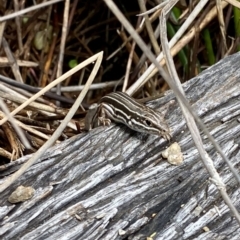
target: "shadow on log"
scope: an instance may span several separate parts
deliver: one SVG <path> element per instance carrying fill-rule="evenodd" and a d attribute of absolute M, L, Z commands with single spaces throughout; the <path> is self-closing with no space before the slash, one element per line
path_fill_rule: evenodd
<path fill-rule="evenodd" d="M 0 239 L 87 239 L 91 240 L 102 239 L 145 239 L 149 237 L 156 239 L 240 239 L 240 230 L 239 226 L 222 199 L 216 187 L 211 181 L 207 172 L 203 166 L 185 123 L 177 102 L 171 106 L 166 119 L 172 130 L 172 140 L 168 142 L 159 137 L 135 132 L 122 125 L 112 125 L 108 127 L 100 127 L 89 132 L 81 134 L 53 147 L 15 183 L 1 194 L 0 203 Z M 191 105 L 204 122 L 225 153 L 231 160 L 238 172 L 240 160 L 239 152 L 240 126 L 238 119 L 240 111 L 240 54 L 236 54 L 224 59 L 195 78 L 184 84 L 184 88 Z M 203 136 L 205 148 L 213 160 L 216 168 L 226 185 L 228 194 L 239 211 L 240 209 L 240 195 L 239 188 L 231 172 L 206 137 Z M 179 166 L 170 165 L 161 155 L 162 151 L 173 142 L 179 142 L 185 161 Z M 32 186 L 35 190 L 34 197 L 23 203 L 11 204 L 7 201 L 8 197 L 19 185 Z M 30 157 L 27 156 L 13 163 L 0 167 L 1 183 L 5 181 L 3 177 L 16 171 Z M 164 98 L 151 103 L 155 109 L 175 98 L 170 91 Z"/>

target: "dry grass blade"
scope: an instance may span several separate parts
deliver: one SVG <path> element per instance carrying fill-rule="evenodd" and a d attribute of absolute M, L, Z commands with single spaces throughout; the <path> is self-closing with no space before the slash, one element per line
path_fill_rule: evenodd
<path fill-rule="evenodd" d="M 132 62 L 135 48 L 136 44 L 134 41 L 131 48 L 131 50 L 128 61 L 127 66 L 125 77 L 123 82 L 124 82 L 122 89 L 122 92 L 125 92 L 127 87 L 130 73 L 131 69 Z"/>
<path fill-rule="evenodd" d="M 57 80 L 54 81 L 52 85 L 54 86 L 59 83 L 59 79 L 62 81 L 62 79 L 66 79 L 66 76 L 68 76 L 70 71 L 73 75 L 73 72 L 76 72 L 76 68 L 78 70 L 82 68 L 88 64 L 90 64 L 94 61 L 96 61 L 93 69 L 86 84 L 84 89 L 83 90 L 79 95 L 76 101 L 67 115 L 60 125 L 48 141 L 40 148 L 39 149 L 20 169 L 9 177 L 4 183 L 0 185 L 0 192 L 4 191 L 8 186 L 9 186 L 19 177 L 32 165 L 33 165 L 36 160 L 45 153 L 45 152 L 58 138 L 79 107 L 89 88 L 89 87 L 93 81 L 99 69 L 100 65 L 102 61 L 103 53 L 101 52 L 97 54 L 96 54 L 79 65 L 65 74 L 61 77 Z"/>
<path fill-rule="evenodd" d="M 11 94 L 14 96 L 16 96 L 20 98 L 23 98 L 25 101 L 27 98 L 16 91 L 12 89 L 11 89 L 6 86 L 2 84 L 0 84 L 0 90 L 3 92 Z"/>
<path fill-rule="evenodd" d="M 23 80 L 21 75 L 20 72 L 19 65 L 18 67 L 17 62 L 12 52 L 11 51 L 9 46 L 8 43 L 4 37 L 3 37 L 2 41 L 2 45 L 9 61 L 11 64 L 12 62 L 11 66 L 13 73 L 17 81 L 18 81 L 22 83 L 23 83 Z"/>
<path fill-rule="evenodd" d="M 6 22 L 2 22 L 1 24 L 0 22 L 0 46 L 2 46 L 2 44 L 3 36 L 6 24 Z"/>
<path fill-rule="evenodd" d="M 155 54 L 159 54 L 160 52 L 160 48 L 154 35 L 153 29 L 150 21 L 148 15 L 144 15 L 146 28 L 148 32 L 149 37 L 152 44 L 153 48 L 155 52 Z M 146 12 L 146 10 L 145 1 L 142 0 L 138 0 L 139 6 L 142 12 Z"/>
<path fill-rule="evenodd" d="M 112 81 L 100 83 L 96 83 L 91 85 L 89 89 L 90 90 L 98 90 L 111 87 L 121 86 L 123 84 L 123 80 L 118 80 L 120 81 Z M 64 87 L 62 86 L 61 88 L 61 92 L 76 92 L 81 91 L 84 87 L 84 85 L 79 85 L 75 86 L 68 86 Z M 53 88 L 52 91 L 56 91 L 56 88 Z"/>
<path fill-rule="evenodd" d="M 16 25 L 17 29 L 18 47 L 19 45 L 20 55 L 23 51 L 23 47 L 22 36 L 21 26 L 21 22 L 19 17 L 16 17 L 15 20 Z M 14 8 L 15 12 L 18 12 L 19 10 L 19 4 L 17 0 L 14 0 Z"/>
<path fill-rule="evenodd" d="M 59 57 L 57 67 L 57 75 L 55 76 L 60 77 L 62 74 L 62 67 L 63 63 L 64 51 L 66 40 L 67 34 L 68 20 L 69 8 L 70 2 L 71 1 L 67 0 L 65 2 L 64 12 L 63 21 L 62 31 L 61 42 L 60 46 Z M 58 84 L 57 89 L 57 94 L 60 95 L 61 91 L 60 86 L 61 88 L 61 84 Z"/>
<path fill-rule="evenodd" d="M 158 10 L 163 8 L 167 3 L 167 1 L 165 1 L 161 3 L 155 7 L 149 10 L 139 14 L 136 16 L 144 16 L 148 14 L 152 13 Z"/>
<path fill-rule="evenodd" d="M 16 59 L 16 62 L 19 67 L 37 67 L 39 64 L 35 62 L 22 60 L 18 59 Z M 0 57 L 0 67 L 10 66 L 11 64 L 7 58 L 5 57 Z"/>
<path fill-rule="evenodd" d="M 3 102 L 1 98 L 0 99 L 0 107 L 3 111 L 9 118 L 9 120 L 16 132 L 21 140 L 22 144 L 26 147 L 24 148 L 30 149 L 31 147 L 30 143 L 29 142 L 25 136 L 23 132 L 15 122 L 14 118 L 11 115 L 10 117 L 9 111 L 7 107 L 4 102 Z M 0 95 L 1 97 L 1 93 L 0 91 Z"/>
<path fill-rule="evenodd" d="M 222 6 L 222 1 L 220 0 L 216 0 L 216 4 L 218 15 L 218 16 L 220 27 L 221 32 L 222 36 L 225 49 L 227 49 L 226 35 L 225 22 L 224 24 L 223 12 L 222 8 L 221 4 Z"/>
<path fill-rule="evenodd" d="M 238 8 L 240 8 L 240 3 L 238 1 L 234 0 L 225 0 L 225 1 Z"/>
<path fill-rule="evenodd" d="M 45 7 L 56 3 L 64 0 L 52 0 L 39 4 L 36 5 L 19 11 L 11 14 L 5 15 L 7 16 L 0 17 L 0 22 L 1 22 L 17 17 L 29 12 Z"/>
<path fill-rule="evenodd" d="M 12 153 L 11 156 L 12 157 L 8 160 L 12 161 L 17 159 L 23 156 L 24 146 L 21 142 L 16 134 L 16 133 L 13 129 L 11 124 L 7 122 L 8 123 L 3 124 L 2 126 L 2 130 L 3 130 L 7 140 Z"/>
<path fill-rule="evenodd" d="M 24 124 L 16 119 L 13 121 L 15 121 L 17 125 L 21 127 L 23 129 L 33 134 L 42 138 L 43 139 L 48 140 L 49 138 L 49 136 L 45 134 L 30 127 Z M 0 113 L 0 117 L 2 118 L 6 116 L 6 115 L 1 112 Z"/>

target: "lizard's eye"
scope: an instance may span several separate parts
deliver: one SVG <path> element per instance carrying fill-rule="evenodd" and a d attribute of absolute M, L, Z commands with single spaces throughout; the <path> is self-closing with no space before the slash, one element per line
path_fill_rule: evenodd
<path fill-rule="evenodd" d="M 152 122 L 150 120 L 146 120 L 144 121 L 147 126 L 152 126 Z"/>

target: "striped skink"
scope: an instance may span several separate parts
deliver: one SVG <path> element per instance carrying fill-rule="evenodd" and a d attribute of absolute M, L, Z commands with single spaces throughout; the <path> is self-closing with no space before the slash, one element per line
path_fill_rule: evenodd
<path fill-rule="evenodd" d="M 86 116 L 85 121 L 85 129 L 88 130 L 101 125 L 110 125 L 111 121 L 112 120 L 116 122 L 125 124 L 125 125 L 134 130 L 140 132 L 157 135 L 169 140 L 171 136 L 169 128 L 164 119 L 164 114 L 157 111 L 138 102 L 125 93 L 119 92 L 114 92 L 102 97 L 98 104 L 92 104 Z"/>

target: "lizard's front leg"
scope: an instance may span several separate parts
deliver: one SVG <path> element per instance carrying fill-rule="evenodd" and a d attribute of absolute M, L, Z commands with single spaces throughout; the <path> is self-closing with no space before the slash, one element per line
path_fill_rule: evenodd
<path fill-rule="evenodd" d="M 104 104 L 100 104 L 98 108 L 98 126 L 102 125 L 105 126 L 110 126 L 111 122 L 112 121 L 108 118 L 107 113 L 107 109 L 106 109 Z"/>
<path fill-rule="evenodd" d="M 96 119 L 98 115 L 98 104 L 92 104 L 89 108 L 89 109 L 85 117 L 85 130 L 89 131 L 89 130 L 93 129 L 96 124 Z"/>

